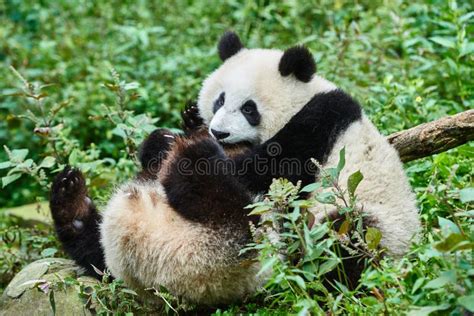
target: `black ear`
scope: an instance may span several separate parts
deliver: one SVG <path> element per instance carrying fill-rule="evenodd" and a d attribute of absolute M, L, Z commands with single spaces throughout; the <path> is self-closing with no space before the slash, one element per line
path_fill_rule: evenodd
<path fill-rule="evenodd" d="M 296 46 L 286 50 L 283 55 L 280 61 L 279 66 L 279 71 L 282 76 L 288 76 L 292 73 L 298 79 L 303 82 L 309 82 L 316 71 L 316 64 L 314 60 L 312 55 L 306 47 L 302 46 Z"/>
<path fill-rule="evenodd" d="M 226 31 L 222 36 L 218 44 L 218 49 L 219 55 L 222 61 L 224 61 L 239 52 L 243 47 L 243 46 L 237 34 L 233 32 L 229 31 Z"/>

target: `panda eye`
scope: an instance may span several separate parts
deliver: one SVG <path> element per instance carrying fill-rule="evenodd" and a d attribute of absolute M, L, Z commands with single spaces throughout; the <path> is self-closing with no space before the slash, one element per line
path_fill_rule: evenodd
<path fill-rule="evenodd" d="M 224 105 L 225 101 L 225 92 L 222 92 L 219 96 L 217 100 L 214 102 L 213 111 L 214 114 Z"/>
<path fill-rule="evenodd" d="M 256 111 L 257 110 L 255 102 L 251 100 L 250 100 L 245 103 L 244 104 L 241 108 L 241 112 L 245 115 L 250 115 Z"/>
<path fill-rule="evenodd" d="M 245 102 L 241 109 L 242 114 L 243 114 L 249 123 L 250 125 L 255 126 L 259 124 L 260 122 L 261 115 L 258 111 L 256 103 L 252 100 L 248 100 L 250 101 Z"/>

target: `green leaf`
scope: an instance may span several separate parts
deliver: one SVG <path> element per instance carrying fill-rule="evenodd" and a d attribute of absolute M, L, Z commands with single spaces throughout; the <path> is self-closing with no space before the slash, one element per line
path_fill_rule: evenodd
<path fill-rule="evenodd" d="M 331 258 L 329 259 L 320 265 L 318 273 L 318 276 L 321 276 L 331 271 L 332 270 L 339 264 L 340 260 L 335 258 Z"/>
<path fill-rule="evenodd" d="M 424 277 L 419 277 L 415 282 L 412 288 L 411 293 L 412 294 L 413 294 L 423 285 L 426 280 Z"/>
<path fill-rule="evenodd" d="M 440 277 L 439 277 L 428 282 L 423 288 L 428 289 L 437 289 L 442 287 L 448 284 L 452 284 L 456 282 L 456 272 L 453 270 L 449 270 L 442 273 L 441 273 Z"/>
<path fill-rule="evenodd" d="M 338 234 L 341 235 L 347 234 L 349 230 L 351 225 L 350 226 L 350 221 L 346 219 L 341 225 L 338 231 Z"/>
<path fill-rule="evenodd" d="M 335 203 L 336 199 L 334 193 L 330 192 L 324 192 L 320 194 L 319 193 L 316 197 L 316 200 L 324 204 L 331 204 Z"/>
<path fill-rule="evenodd" d="M 15 181 L 21 177 L 21 175 L 20 173 L 17 173 L 3 177 L 2 178 L 2 188 L 4 188 L 11 183 Z"/>
<path fill-rule="evenodd" d="M 441 304 L 443 305 L 433 306 L 428 306 L 418 307 L 411 310 L 407 313 L 407 316 L 427 316 L 434 312 L 448 309 L 450 306 L 450 304 Z"/>
<path fill-rule="evenodd" d="M 337 168 L 338 173 L 338 175 L 343 168 L 344 168 L 345 164 L 345 147 L 344 147 L 340 150 L 339 155 L 339 160 Z"/>
<path fill-rule="evenodd" d="M 125 289 L 121 289 L 121 292 L 129 294 L 136 296 L 138 296 L 138 294 L 134 291 L 129 289 L 123 288 Z"/>
<path fill-rule="evenodd" d="M 269 269 L 271 269 L 278 260 L 278 258 L 274 256 L 275 257 L 271 257 L 265 260 L 264 261 L 260 270 L 257 274 L 258 277 L 260 275 Z"/>
<path fill-rule="evenodd" d="M 457 301 L 459 305 L 460 305 L 467 309 L 468 311 L 473 312 L 474 312 L 474 294 L 471 295 L 459 297 Z"/>
<path fill-rule="evenodd" d="M 57 253 L 57 249 L 55 248 L 47 248 L 45 249 L 41 252 L 41 255 L 44 257 L 50 257 L 55 256 L 53 255 Z"/>
<path fill-rule="evenodd" d="M 455 46 L 455 41 L 453 38 L 447 37 L 431 37 L 430 40 L 444 47 L 450 48 L 454 48 Z"/>
<path fill-rule="evenodd" d="M 449 220 L 438 216 L 438 223 L 443 232 L 450 233 L 460 233 L 460 231 L 457 225 L 453 222 Z"/>
<path fill-rule="evenodd" d="M 52 289 L 49 294 L 49 300 L 52 311 L 52 314 L 55 315 L 56 315 L 56 304 L 55 299 L 54 292 Z"/>
<path fill-rule="evenodd" d="M 463 241 L 468 241 L 467 237 L 459 233 L 451 233 L 448 237 L 441 241 L 435 244 L 435 248 L 440 251 L 446 252 L 452 250 Z"/>
<path fill-rule="evenodd" d="M 304 290 L 306 289 L 306 285 L 302 277 L 298 276 L 299 275 L 294 276 L 290 276 L 292 275 L 285 277 L 289 280 L 291 280 L 295 282 L 300 288 Z"/>
<path fill-rule="evenodd" d="M 459 18 L 459 22 L 462 23 L 463 23 L 469 20 L 474 17 L 474 11 L 470 11 L 472 12 L 469 12 L 465 14 L 460 17 Z"/>
<path fill-rule="evenodd" d="M 28 154 L 28 149 L 16 149 L 11 151 L 11 160 L 17 162 L 21 162 L 25 159 Z"/>
<path fill-rule="evenodd" d="M 112 134 L 116 135 L 123 138 L 124 139 L 128 138 L 127 137 L 127 133 L 126 135 L 125 129 L 119 126 L 115 127 L 112 131 Z"/>
<path fill-rule="evenodd" d="M 316 183 L 312 183 L 307 185 L 300 190 L 300 192 L 312 192 L 320 188 L 321 187 L 321 183 L 317 182 Z"/>
<path fill-rule="evenodd" d="M 474 187 L 469 187 L 467 188 L 466 188 L 459 190 L 459 194 L 461 202 L 464 203 L 468 203 L 474 201 Z"/>
<path fill-rule="evenodd" d="M 260 215 L 267 212 L 271 209 L 270 205 L 261 205 L 256 207 L 247 215 Z"/>
<path fill-rule="evenodd" d="M 43 159 L 44 160 L 40 163 L 39 167 L 42 168 L 50 168 L 54 166 L 56 160 L 55 158 L 51 156 L 48 156 Z"/>
<path fill-rule="evenodd" d="M 137 82 L 129 82 L 131 83 L 127 83 L 122 87 L 126 90 L 133 90 L 138 88 L 139 87 L 139 83 Z"/>
<path fill-rule="evenodd" d="M 366 296 L 361 299 L 361 302 L 366 306 L 374 306 L 379 304 L 379 302 L 375 297 L 371 296 Z"/>
<path fill-rule="evenodd" d="M 73 149 L 73 150 L 69 156 L 68 159 L 68 163 L 73 166 L 77 164 L 79 155 L 79 150 L 77 149 Z"/>
<path fill-rule="evenodd" d="M 329 231 L 328 224 L 327 222 L 323 224 L 319 224 L 313 225 L 313 226 L 310 232 L 312 240 L 315 241 L 319 240 L 325 236 L 328 232 Z"/>
<path fill-rule="evenodd" d="M 461 45 L 460 53 L 459 57 L 462 57 L 474 53 L 474 43 L 470 42 L 463 42 L 462 47 Z"/>
<path fill-rule="evenodd" d="M 367 230 L 365 237 L 367 243 L 369 248 L 373 250 L 377 248 L 380 243 L 382 237 L 382 233 L 377 229 L 372 227 L 368 227 Z"/>
<path fill-rule="evenodd" d="M 6 162 L 1 162 L 0 165 L 0 170 L 3 169 L 9 168 L 14 165 L 9 161 L 4 161 Z"/>
<path fill-rule="evenodd" d="M 347 181 L 348 190 L 350 195 L 353 196 L 358 186 L 363 179 L 364 178 L 360 170 L 350 175 Z"/>

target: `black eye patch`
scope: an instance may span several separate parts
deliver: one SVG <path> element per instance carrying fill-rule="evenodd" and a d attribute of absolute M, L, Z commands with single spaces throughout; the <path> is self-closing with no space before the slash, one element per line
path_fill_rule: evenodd
<path fill-rule="evenodd" d="M 225 102 L 225 92 L 222 92 L 219 96 L 217 100 L 214 101 L 213 110 L 214 115 L 224 104 Z"/>
<path fill-rule="evenodd" d="M 241 108 L 241 112 L 247 120 L 250 125 L 255 126 L 259 125 L 260 124 L 261 116 L 257 108 L 257 107 L 256 103 L 252 100 L 248 100 L 243 104 Z"/>

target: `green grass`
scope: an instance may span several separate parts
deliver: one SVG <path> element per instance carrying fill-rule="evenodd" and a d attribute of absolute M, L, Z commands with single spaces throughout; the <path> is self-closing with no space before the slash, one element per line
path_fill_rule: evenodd
<path fill-rule="evenodd" d="M 357 98 L 367 113 L 384 135 L 474 107 L 474 4 L 469 1 L 289 1 L 282 3 L 263 1 L 226 1 L 212 6 L 206 1 L 46 1 L 0 0 L 0 142 L 11 150 L 0 151 L 0 177 L 4 186 L 0 192 L 0 209 L 47 200 L 50 179 L 67 162 L 84 170 L 95 198 L 105 202 L 114 184 L 130 178 L 136 170 L 134 155 L 137 145 L 154 126 L 178 127 L 180 110 L 187 100 L 195 99 L 205 76 L 220 64 L 216 50 L 216 42 L 224 30 L 233 29 L 240 35 L 246 46 L 285 48 L 298 43 L 308 45 L 317 60 L 318 72 Z M 266 314 L 315 308 L 315 302 L 331 313 L 402 313 L 407 311 L 459 315 L 473 306 L 467 303 L 473 294 L 472 249 L 451 249 L 441 252 L 434 247 L 448 239 L 449 233 L 440 228 L 446 218 L 468 240 L 473 240 L 472 201 L 474 143 L 470 143 L 444 153 L 406 164 L 406 170 L 418 200 L 424 228 L 422 241 L 400 262 L 383 261 L 379 266 L 368 270 L 357 293 L 341 291 L 324 298 L 326 304 L 317 299 L 302 300 L 302 292 L 294 293 L 272 282 L 272 291 L 260 294 L 246 302 L 217 312 L 222 315 L 245 311 Z M 3 214 L 0 218 L 0 268 L 2 289 L 15 273 L 29 262 L 45 256 L 62 255 L 49 226 L 23 227 L 32 223 Z M 111 304 L 109 308 L 125 311 L 124 304 Z M 20 76 L 34 85 L 25 87 Z M 12 240 L 12 235 L 25 237 Z"/>

